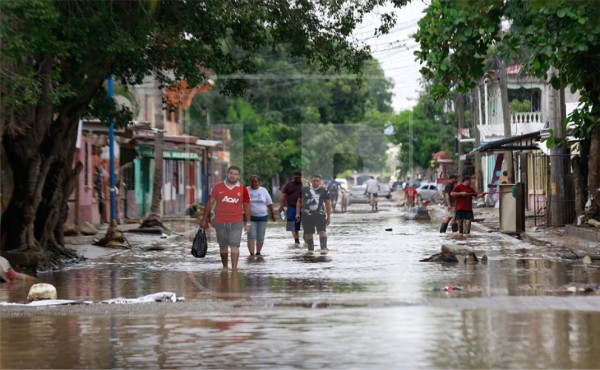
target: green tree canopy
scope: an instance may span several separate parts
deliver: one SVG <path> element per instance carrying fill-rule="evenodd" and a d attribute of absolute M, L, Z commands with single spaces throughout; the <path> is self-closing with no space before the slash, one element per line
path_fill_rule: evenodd
<path fill-rule="evenodd" d="M 202 2 L 177 0 L 85 1 L 81 0 L 5 0 L 0 2 L 1 66 L 0 112 L 3 146 L 13 174 L 14 191 L 2 217 L 1 234 L 2 254 L 25 265 L 49 264 L 55 257 L 72 254 L 63 247 L 62 227 L 67 215 L 67 199 L 75 185 L 82 164 L 72 165 L 79 118 L 93 109 L 94 96 L 100 103 L 106 94 L 104 83 L 110 73 L 124 86 L 140 84 L 145 76 L 152 75 L 165 86 L 185 80 L 192 88 L 204 83 L 210 73 L 225 75 L 253 73 L 258 69 L 257 58 L 263 49 L 285 44 L 290 55 L 318 64 L 322 69 L 347 70 L 357 74 L 370 57 L 368 49 L 351 42 L 349 37 L 364 15 L 385 0 L 337 1 L 235 1 L 207 0 Z M 223 84 L 223 93 L 240 93 L 246 85 L 246 80 L 230 79 Z M 393 21 L 384 17 L 383 32 Z M 402 5 L 404 0 L 395 0 L 396 5 Z"/>
<path fill-rule="evenodd" d="M 260 68 L 246 80 L 247 87 L 242 97 L 236 98 L 227 97 L 217 91 L 197 96 L 190 109 L 191 134 L 208 137 L 206 117 L 210 117 L 210 127 L 228 127 L 239 134 L 233 139 L 232 162 L 243 163 L 245 171 L 252 171 L 266 179 L 278 174 L 287 179 L 292 169 L 299 168 L 325 176 L 357 168 L 357 158 L 350 155 L 359 147 L 362 166 L 379 172 L 383 166 L 387 140 L 383 136 L 384 122 L 388 121 L 391 114 L 391 82 L 387 79 L 378 63 L 373 60 L 367 62 L 363 71 L 364 80 L 360 81 L 348 70 L 322 75 L 317 67 L 309 65 L 304 58 L 286 56 L 285 47 L 280 47 L 276 51 L 270 50 L 257 57 Z"/>
<path fill-rule="evenodd" d="M 412 145 L 413 155 L 413 168 L 428 169 L 434 153 L 443 151 L 452 156 L 455 150 L 456 117 L 452 114 L 445 113 L 444 103 L 432 100 L 428 93 L 424 91 L 419 98 L 418 102 L 412 110 L 405 110 L 392 118 L 394 133 L 391 137 L 391 141 L 395 144 L 401 144 L 400 161 L 400 171 L 407 174 L 411 169 L 410 152 Z M 412 138 L 410 134 L 412 125 Z"/>

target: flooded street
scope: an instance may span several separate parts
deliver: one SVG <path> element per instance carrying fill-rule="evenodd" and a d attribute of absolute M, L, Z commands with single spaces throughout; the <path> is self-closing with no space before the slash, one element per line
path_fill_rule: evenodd
<path fill-rule="evenodd" d="M 282 221 L 270 224 L 262 256 L 250 258 L 243 242 L 239 271 L 223 271 L 213 233 L 206 259 L 196 259 L 189 254 L 192 234 L 164 239 L 153 236 L 137 237 L 166 248 L 160 251 L 146 251 L 134 244 L 135 249 L 71 267 L 63 271 L 39 274 L 39 280 L 56 286 L 59 299 L 99 301 L 119 297 L 135 297 L 168 290 L 187 300 L 176 304 L 101 305 L 42 308 L 20 308 L 20 313 L 8 313 L 1 307 L 1 368 L 74 368 L 154 367 L 281 368 L 597 368 L 600 362 L 600 297 L 570 294 L 564 287 L 600 283 L 600 269 L 586 267 L 582 263 L 562 260 L 538 248 L 501 234 L 476 231 L 465 239 L 438 234 L 439 223 L 404 221 L 400 210 L 388 202 L 376 213 L 369 212 L 366 205 L 351 205 L 347 214 L 334 214 L 329 230 L 329 253 L 308 255 L 305 249 L 295 247 Z M 488 255 L 488 263 L 468 264 L 423 263 L 418 261 L 440 251 L 442 243 L 471 249 L 479 256 Z M 0 300 L 14 302 L 25 301 L 30 283 L 0 285 Z"/>

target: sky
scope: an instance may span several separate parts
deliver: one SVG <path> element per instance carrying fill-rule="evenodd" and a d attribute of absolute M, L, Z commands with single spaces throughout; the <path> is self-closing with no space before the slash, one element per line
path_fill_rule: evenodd
<path fill-rule="evenodd" d="M 415 59 L 414 52 L 419 46 L 411 36 L 419 29 L 417 23 L 422 16 L 422 13 L 430 1 L 414 0 L 409 4 L 401 9 L 394 10 L 397 18 L 396 25 L 387 35 L 376 38 L 372 35 L 378 24 L 378 15 L 385 10 L 391 10 L 395 8 L 387 7 L 373 13 L 357 28 L 354 35 L 357 39 L 370 45 L 373 55 L 379 62 L 385 73 L 386 77 L 390 78 L 394 83 L 392 105 L 396 112 L 412 108 L 416 103 L 420 88 L 419 81 L 420 77 L 419 64 Z"/>

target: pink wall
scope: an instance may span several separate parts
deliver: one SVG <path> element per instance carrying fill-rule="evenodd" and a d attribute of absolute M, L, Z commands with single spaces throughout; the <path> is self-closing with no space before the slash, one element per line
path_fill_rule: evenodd
<path fill-rule="evenodd" d="M 90 137 L 82 135 L 80 143 L 80 147 L 76 149 L 73 166 L 78 162 L 82 162 L 83 168 L 79 175 L 79 181 L 74 191 L 69 198 L 69 210 L 68 221 L 76 224 L 80 224 L 87 221 L 93 224 L 98 224 L 103 220 L 107 222 L 110 218 L 109 168 L 108 161 L 102 159 L 99 153 L 93 154 L 93 146 Z M 95 170 L 97 166 L 103 167 L 105 176 L 102 179 L 102 190 L 105 206 L 104 217 L 101 217 L 98 205 L 97 192 L 94 185 L 96 179 Z M 118 160 L 114 166 L 118 169 Z"/>
<path fill-rule="evenodd" d="M 541 194 L 542 195 L 536 195 L 530 194 L 528 195 L 527 204 L 527 209 L 529 210 L 538 212 L 546 207 L 545 203 L 546 199 L 545 195 Z"/>

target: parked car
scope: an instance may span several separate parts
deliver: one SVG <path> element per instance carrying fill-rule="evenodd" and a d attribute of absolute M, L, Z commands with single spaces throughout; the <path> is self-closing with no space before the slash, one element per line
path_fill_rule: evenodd
<path fill-rule="evenodd" d="M 364 194 L 366 189 L 366 185 L 356 185 L 351 188 L 351 189 L 349 193 L 348 200 L 348 205 L 350 205 L 354 203 L 369 203 L 369 198 L 368 196 Z"/>
<path fill-rule="evenodd" d="M 422 183 L 417 189 L 417 199 L 421 201 L 428 200 L 437 203 L 443 201 L 443 196 L 441 191 L 435 183 Z"/>
<path fill-rule="evenodd" d="M 378 197 L 380 198 L 384 197 L 388 199 L 391 199 L 392 195 L 389 185 L 385 183 L 379 183 L 379 185 L 380 189 L 378 193 Z"/>

